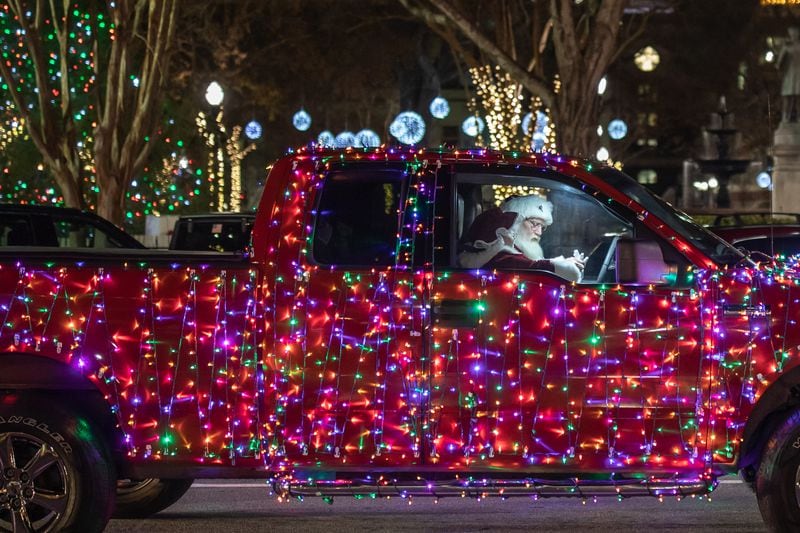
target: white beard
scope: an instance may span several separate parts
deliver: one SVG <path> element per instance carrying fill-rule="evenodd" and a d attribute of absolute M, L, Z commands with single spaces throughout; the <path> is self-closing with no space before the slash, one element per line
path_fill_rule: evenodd
<path fill-rule="evenodd" d="M 544 259 L 543 250 L 539 242 L 539 241 L 531 239 L 517 239 L 514 243 L 515 248 L 529 259 L 532 260 L 540 260 Z"/>

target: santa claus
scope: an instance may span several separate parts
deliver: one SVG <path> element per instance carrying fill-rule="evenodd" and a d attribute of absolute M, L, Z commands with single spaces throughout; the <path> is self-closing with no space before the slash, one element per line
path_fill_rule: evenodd
<path fill-rule="evenodd" d="M 585 260 L 583 254 L 576 251 L 573 257 L 560 256 L 552 258 L 545 258 L 540 242 L 543 231 L 553 223 L 553 203 L 538 195 L 509 198 L 499 206 L 485 211 L 476 218 L 463 237 L 464 247 L 458 258 L 459 266 L 466 268 L 509 269 L 531 269 L 548 270 L 571 281 L 581 281 Z"/>

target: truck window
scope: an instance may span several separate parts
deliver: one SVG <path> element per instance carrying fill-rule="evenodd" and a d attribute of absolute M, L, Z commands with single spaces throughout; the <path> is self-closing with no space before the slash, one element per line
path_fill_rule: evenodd
<path fill-rule="evenodd" d="M 227 216 L 222 214 L 218 217 L 188 217 L 179 219 L 175 226 L 172 240 L 170 244 L 170 249 L 193 251 L 242 252 L 249 244 L 253 218 L 242 215 Z"/>
<path fill-rule="evenodd" d="M 372 266 L 395 264 L 398 231 L 401 214 L 400 204 L 404 181 L 404 175 L 401 171 L 381 170 L 370 172 L 338 172 L 328 175 L 324 182 L 315 220 L 313 239 L 313 257 L 316 262 L 326 265 Z"/>
<path fill-rule="evenodd" d="M 584 277 L 585 282 L 595 282 L 613 239 L 633 235 L 633 226 L 608 209 L 596 198 L 587 192 L 548 178 L 468 174 L 461 174 L 456 176 L 456 189 L 454 231 L 456 238 L 455 255 L 452 259 L 454 266 L 466 268 L 480 268 L 477 263 L 479 256 L 473 262 L 464 252 L 480 251 L 485 246 L 487 258 L 494 250 L 490 242 L 497 238 L 495 226 L 501 219 L 490 215 L 491 209 L 496 213 L 506 210 L 515 202 L 521 205 L 534 205 L 546 208 L 539 218 L 533 218 L 535 224 L 540 224 L 540 236 L 535 249 L 524 253 L 538 259 L 573 256 L 576 251 L 586 257 L 587 261 Z M 522 229 L 515 226 L 508 228 L 519 235 Z M 480 227 L 487 224 L 494 226 L 488 229 Z M 532 214 L 525 212 L 525 217 Z"/>
<path fill-rule="evenodd" d="M 6 214 L 0 216 L 0 241 L 3 246 L 29 246 L 34 244 L 33 234 L 30 222 L 28 217 L 24 215 Z"/>

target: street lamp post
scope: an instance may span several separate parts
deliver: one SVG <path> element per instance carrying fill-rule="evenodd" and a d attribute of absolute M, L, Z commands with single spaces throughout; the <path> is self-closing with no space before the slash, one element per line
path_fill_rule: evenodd
<path fill-rule="evenodd" d="M 242 147 L 240 141 L 242 128 L 235 125 L 229 137 L 224 121 L 223 103 L 224 97 L 224 90 L 216 81 L 212 81 L 206 89 L 205 97 L 208 104 L 216 110 L 213 129 L 206 121 L 204 113 L 199 114 L 197 123 L 209 149 L 208 169 L 209 190 L 211 197 L 211 206 L 220 211 L 239 211 L 241 207 L 242 188 L 241 171 L 241 164 L 245 156 L 255 149 L 255 144 L 250 144 Z M 230 169 L 230 184 L 226 195 L 226 159 Z"/>

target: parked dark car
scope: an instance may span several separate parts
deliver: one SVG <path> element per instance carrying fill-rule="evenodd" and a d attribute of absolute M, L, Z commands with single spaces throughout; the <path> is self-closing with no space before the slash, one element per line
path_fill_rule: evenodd
<path fill-rule="evenodd" d="M 748 211 L 721 210 L 691 212 L 693 219 L 720 237 L 738 247 L 751 251 L 757 251 L 770 255 L 794 255 L 800 253 L 800 213 L 771 212 L 767 211 Z"/>
<path fill-rule="evenodd" d="M 146 247 L 133 237 L 107 220 L 91 212 L 78 209 L 52 206 L 13 204 L 0 204 L 0 246 L 31 246 L 81 248 L 127 248 L 142 249 Z"/>
<path fill-rule="evenodd" d="M 255 218 L 255 213 L 215 213 L 211 214 L 191 215 L 181 216 L 175 223 L 169 248 L 174 250 L 197 251 L 242 252 L 250 244 L 250 235 Z"/>

